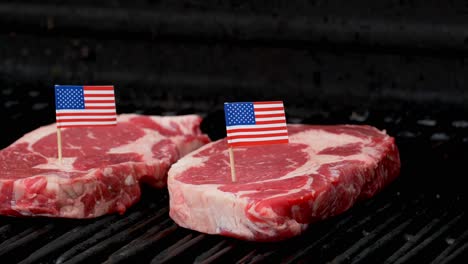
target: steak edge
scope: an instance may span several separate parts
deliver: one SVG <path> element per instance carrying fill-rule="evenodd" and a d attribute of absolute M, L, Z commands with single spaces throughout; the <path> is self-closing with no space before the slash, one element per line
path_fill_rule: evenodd
<path fill-rule="evenodd" d="M 173 163 L 186 154 L 209 142 L 209 138 L 200 131 L 201 117 L 194 115 L 164 117 L 132 114 L 122 114 L 117 117 L 118 126 L 104 127 L 79 127 L 62 129 L 62 163 L 57 160 L 56 124 L 41 127 L 28 133 L 6 148 L 0 151 L 0 214 L 14 216 L 39 216 L 73 218 L 91 218 L 115 212 L 123 213 L 140 198 L 140 183 L 146 183 L 157 188 L 166 186 L 168 169 Z"/>
<path fill-rule="evenodd" d="M 373 127 L 353 125 L 320 126 L 302 125 L 288 125 L 290 143 L 234 149 L 237 182 L 231 182 L 228 147 L 225 139 L 210 143 L 191 153 L 174 164 L 168 172 L 168 186 L 170 198 L 170 216 L 179 226 L 210 234 L 217 234 L 255 241 L 277 241 L 299 235 L 312 223 L 344 212 L 359 200 L 371 197 L 387 185 L 399 175 L 400 167 L 399 153 L 393 138 Z"/>

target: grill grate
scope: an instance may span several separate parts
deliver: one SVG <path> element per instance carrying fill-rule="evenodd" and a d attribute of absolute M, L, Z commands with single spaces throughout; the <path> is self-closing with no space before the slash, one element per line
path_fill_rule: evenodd
<path fill-rule="evenodd" d="M 468 218 L 461 209 L 464 199 L 442 198 L 397 194 L 403 182 L 397 182 L 385 191 L 367 202 L 361 203 L 342 215 L 313 225 L 304 235 L 283 242 L 273 243 L 254 243 L 216 236 L 206 235 L 180 228 L 168 218 L 167 195 L 163 190 L 163 199 L 155 199 L 146 195 L 142 201 L 123 216 L 106 216 L 96 220 L 32 219 L 1 218 L 0 235 L 5 238 L 0 246 L 0 255 L 17 263 L 85 263 L 90 261 L 109 263 L 125 263 L 129 261 L 139 261 L 143 263 L 219 263 L 223 262 L 236 263 L 308 263 L 312 261 L 320 263 L 373 263 L 384 260 L 388 263 L 447 263 L 459 261 L 467 256 Z M 145 193 L 156 192 L 146 188 Z"/>
<path fill-rule="evenodd" d="M 396 136 L 402 159 L 402 176 L 374 198 L 359 203 L 344 214 L 312 225 L 304 235 L 278 243 L 255 243 L 217 236 L 206 235 L 179 227 L 168 216 L 168 190 L 155 190 L 144 186 L 142 199 L 124 215 L 111 215 L 89 220 L 0 217 L 0 257 L 13 263 L 127 263 L 135 260 L 141 263 L 311 263 L 456 263 L 468 257 L 468 218 L 464 211 L 466 201 L 457 172 L 465 166 L 463 162 L 468 156 L 468 129 L 460 115 L 453 115 L 452 111 L 429 114 L 419 109 L 402 113 L 370 110 L 363 115 L 346 109 L 327 113 L 288 107 L 290 122 L 318 123 L 364 123 L 387 129 L 388 133 Z M 224 135 L 222 110 L 202 114 L 206 117 L 202 127 L 214 140 Z M 197 109 L 172 109 L 170 114 L 197 113 Z M 166 114 L 162 112 L 143 112 L 150 114 Z M 38 113 L 46 115 L 46 108 Z M 30 127 L 38 124 L 31 121 Z M 128 106 L 128 112 L 135 107 Z M 127 110 L 122 106 L 121 113 Z M 2 142 L 5 146 L 11 142 Z"/>

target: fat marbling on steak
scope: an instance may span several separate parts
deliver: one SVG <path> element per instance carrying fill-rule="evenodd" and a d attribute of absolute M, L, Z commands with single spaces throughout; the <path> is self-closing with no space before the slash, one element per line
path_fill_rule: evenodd
<path fill-rule="evenodd" d="M 114 212 L 122 213 L 140 198 L 140 183 L 146 183 L 158 188 L 166 186 L 167 172 L 172 164 L 187 153 L 209 142 L 209 138 L 200 131 L 201 117 L 194 115 L 171 117 L 150 116 L 131 114 L 118 115 L 116 126 L 104 127 L 81 127 L 62 129 L 63 160 L 59 163 L 57 156 L 56 125 L 53 124 L 39 128 L 27 134 L 0 152 L 0 214 L 14 216 L 41 216 L 75 218 L 90 218 Z"/>
<path fill-rule="evenodd" d="M 281 240 L 301 234 L 310 223 L 342 213 L 353 205 L 358 200 L 371 197 L 399 175 L 400 166 L 399 153 L 393 138 L 373 127 L 353 125 L 319 126 L 303 125 L 288 125 L 290 144 L 269 145 L 234 149 L 237 182 L 233 183 L 231 179 L 227 144 L 225 139 L 210 143 L 184 157 L 172 166 L 168 174 L 168 185 L 170 197 L 170 216 L 175 222 L 184 227 L 210 234 L 219 234 L 254 241 L 272 241 Z"/>

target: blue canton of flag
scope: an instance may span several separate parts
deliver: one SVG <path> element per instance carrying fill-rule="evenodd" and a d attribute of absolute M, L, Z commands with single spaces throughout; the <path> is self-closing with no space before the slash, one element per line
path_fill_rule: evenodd
<path fill-rule="evenodd" d="M 83 86 L 57 86 L 56 89 L 56 109 L 85 109 L 84 97 Z"/>
<path fill-rule="evenodd" d="M 255 124 L 255 119 L 254 108 L 253 103 L 228 103 L 230 104 L 225 104 L 225 112 L 226 124 L 227 126 L 240 125 L 250 125 Z"/>

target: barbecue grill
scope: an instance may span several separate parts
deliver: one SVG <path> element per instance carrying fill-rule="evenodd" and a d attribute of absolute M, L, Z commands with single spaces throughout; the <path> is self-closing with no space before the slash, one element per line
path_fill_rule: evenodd
<path fill-rule="evenodd" d="M 75 1 L 66 7 L 61 1 L 47 0 L 38 4 L 33 1 L 0 2 L 0 73 L 2 129 L 0 147 L 4 148 L 28 131 L 54 121 L 53 84 L 115 84 L 118 111 L 165 115 L 196 113 L 203 116 L 202 130 L 215 140 L 225 136 L 223 101 L 284 100 L 288 123 L 330 124 L 369 124 L 385 130 L 396 139 L 402 162 L 401 176 L 372 199 L 360 202 L 343 214 L 311 225 L 305 234 L 282 242 L 257 243 L 204 234 L 179 227 L 168 217 L 168 190 L 157 190 L 144 186 L 141 200 L 123 215 L 110 215 L 88 220 L 0 217 L 0 257 L 2 263 L 184 263 L 462 263 L 468 258 L 468 217 L 466 213 L 467 198 L 462 183 L 468 158 L 468 76 L 465 62 L 468 51 L 468 6 L 463 1 L 452 1 L 443 5 L 413 1 L 363 1 L 348 3 L 313 1 L 256 1 L 252 3 L 229 1 L 132 1 L 131 5 L 125 1 Z"/>

